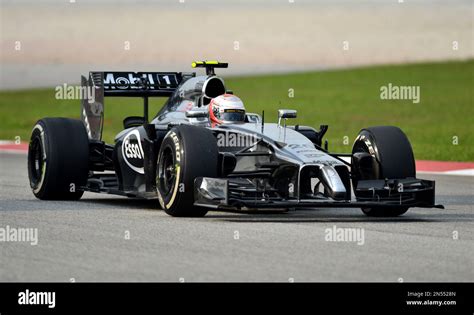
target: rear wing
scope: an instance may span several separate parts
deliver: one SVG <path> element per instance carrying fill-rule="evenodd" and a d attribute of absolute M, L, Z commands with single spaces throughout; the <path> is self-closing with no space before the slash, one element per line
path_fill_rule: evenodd
<path fill-rule="evenodd" d="M 83 94 L 81 116 L 84 123 L 90 139 L 95 140 L 101 140 L 102 134 L 104 115 L 104 97 L 144 97 L 144 115 L 145 121 L 148 121 L 148 97 L 170 97 L 182 81 L 194 76 L 196 73 L 166 72 L 99 72 L 95 71 L 89 73 L 89 78 L 81 76 L 81 82 Z"/>

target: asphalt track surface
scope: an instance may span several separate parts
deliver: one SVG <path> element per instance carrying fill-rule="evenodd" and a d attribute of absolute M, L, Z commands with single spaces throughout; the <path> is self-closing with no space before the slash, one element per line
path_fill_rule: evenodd
<path fill-rule="evenodd" d="M 187 281 L 381 281 L 385 282 L 448 281 L 474 281 L 474 177 L 464 176 L 419 174 L 423 178 L 437 180 L 437 202 L 445 205 L 447 210 L 411 208 L 403 217 L 386 219 L 365 217 L 359 209 L 309 209 L 277 214 L 247 214 L 220 212 L 210 212 L 205 218 L 172 218 L 157 208 L 157 201 L 144 201 L 109 195 L 86 193 L 81 201 L 73 202 L 36 200 L 29 189 L 26 167 L 26 156 L 20 154 L 0 153 L 0 228 L 38 228 L 38 245 L 25 242 L 0 242 L 0 281 L 168 281 L 172 282 Z M 325 240 L 326 229 L 339 228 L 364 228 L 364 245 L 359 245 L 355 242 L 330 242 Z"/>

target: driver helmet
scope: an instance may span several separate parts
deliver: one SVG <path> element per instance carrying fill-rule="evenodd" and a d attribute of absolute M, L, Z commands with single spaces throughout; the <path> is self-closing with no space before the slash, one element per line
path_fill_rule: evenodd
<path fill-rule="evenodd" d="M 220 124 L 240 122 L 245 122 L 245 108 L 243 103 L 240 98 L 232 94 L 224 94 L 219 96 L 212 99 L 209 105 L 209 115 L 210 119 L 213 124 Z"/>

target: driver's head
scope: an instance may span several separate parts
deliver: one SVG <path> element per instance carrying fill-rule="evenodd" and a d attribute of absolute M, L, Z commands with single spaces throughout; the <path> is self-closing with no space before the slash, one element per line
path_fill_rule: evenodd
<path fill-rule="evenodd" d="M 216 124 L 220 124 L 240 122 L 245 122 L 245 108 L 243 103 L 240 98 L 234 95 L 230 94 L 224 94 L 212 99 L 209 105 L 209 116 L 212 123 Z"/>

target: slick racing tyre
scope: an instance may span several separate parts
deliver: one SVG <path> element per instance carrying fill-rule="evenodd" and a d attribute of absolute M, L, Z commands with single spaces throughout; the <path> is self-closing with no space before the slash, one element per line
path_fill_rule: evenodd
<path fill-rule="evenodd" d="M 357 186 L 358 180 L 381 179 L 389 178 L 393 179 L 416 178 L 415 162 L 413 152 L 411 146 L 407 137 L 399 128 L 391 126 L 379 126 L 377 127 L 372 127 L 361 130 L 353 146 L 352 155 L 352 182 L 355 191 Z M 362 208 L 362 210 L 367 216 L 390 217 L 398 216 L 405 213 L 409 207 L 375 207 L 373 208 Z M 371 165 L 357 165 L 354 161 L 354 154 L 359 154 L 361 153 L 368 153 L 373 157 Z"/>
<path fill-rule="evenodd" d="M 35 196 L 40 199 L 47 200 L 75 200 L 80 199 L 83 194 L 82 188 L 86 185 L 88 176 L 89 142 L 86 130 L 83 123 L 79 120 L 64 118 L 45 118 L 38 121 L 33 129 L 29 145 L 28 156 L 28 172 L 30 185 Z"/>
<path fill-rule="evenodd" d="M 188 125 L 180 125 L 170 130 L 163 140 L 158 154 L 157 167 L 156 182 L 158 197 L 161 206 L 168 215 L 182 217 L 198 217 L 203 216 L 207 213 L 207 209 L 194 206 L 194 180 L 198 177 L 217 177 L 218 173 L 218 151 L 216 139 L 213 135 L 211 131 L 205 128 Z"/>

